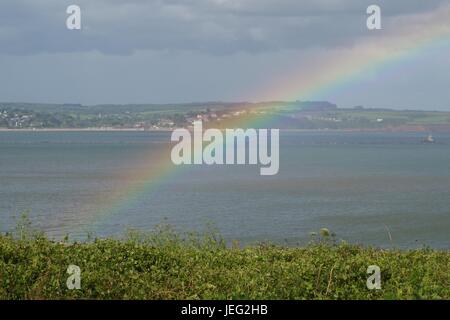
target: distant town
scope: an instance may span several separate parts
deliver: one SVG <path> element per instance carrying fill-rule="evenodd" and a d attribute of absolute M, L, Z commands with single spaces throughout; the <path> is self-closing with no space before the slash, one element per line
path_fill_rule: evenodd
<path fill-rule="evenodd" d="M 340 108 L 336 105 L 327 101 L 305 102 L 298 101 L 290 102 L 278 102 L 250 103 L 223 103 L 219 102 L 157 105 L 153 104 L 125 105 L 102 105 L 86 106 L 78 104 L 45 104 L 23 103 L 0 103 L 0 129 L 16 129 L 29 130 L 52 129 L 85 129 L 112 130 L 116 129 L 149 130 L 166 130 L 182 127 L 191 127 L 194 121 L 201 120 L 207 125 L 221 127 L 237 125 L 248 119 L 255 120 L 262 119 L 261 126 L 285 129 L 356 130 L 393 130 L 416 131 L 450 131 L 450 112 L 406 110 L 394 110 L 379 108 L 366 108 L 362 106 L 357 106 L 350 108 Z"/>

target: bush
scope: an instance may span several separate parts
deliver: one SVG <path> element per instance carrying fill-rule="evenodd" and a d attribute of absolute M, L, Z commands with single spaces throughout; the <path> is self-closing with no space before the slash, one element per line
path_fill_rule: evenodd
<path fill-rule="evenodd" d="M 81 243 L 54 242 L 39 234 L 28 238 L 9 235 L 0 235 L 0 299 L 7 299 L 450 299 L 450 252 L 427 249 L 406 251 L 386 250 L 343 244 L 336 245 L 330 242 L 318 242 L 304 248 L 291 248 L 272 245 L 263 245 L 241 248 L 237 246 L 227 247 L 222 239 L 214 233 L 180 235 L 168 228 L 160 228 L 149 234 L 130 232 L 128 237 L 122 240 L 102 239 Z M 366 285 L 368 265 L 377 265 L 381 268 L 382 290 L 368 290 Z M 81 268 L 81 290 L 67 290 L 67 267 L 72 264 Z"/>

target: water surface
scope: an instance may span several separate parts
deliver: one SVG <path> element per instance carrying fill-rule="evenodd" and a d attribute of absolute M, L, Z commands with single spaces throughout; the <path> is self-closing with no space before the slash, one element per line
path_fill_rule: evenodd
<path fill-rule="evenodd" d="M 326 227 L 336 233 L 337 237 L 355 243 L 406 248 L 429 246 L 448 249 L 450 245 L 450 134 L 436 135 L 437 143 L 432 145 L 422 144 L 423 135 L 416 133 L 380 133 L 282 132 L 280 143 L 280 173 L 272 177 L 259 176 L 259 166 L 192 166 L 178 169 L 175 174 L 165 177 L 134 200 L 117 207 L 109 197 L 118 190 L 129 187 L 121 173 L 150 170 L 153 166 L 144 159 L 153 159 L 152 152 L 160 152 L 161 146 L 169 140 L 169 133 L 142 132 L 0 132 L 0 227 L 2 231 L 10 230 L 15 224 L 15 216 L 27 210 L 34 224 L 51 236 L 58 238 L 68 233 L 73 238 L 84 238 L 89 230 L 101 236 L 117 236 L 127 227 L 147 230 L 160 223 L 168 223 L 185 230 L 203 229 L 207 223 L 215 225 L 227 239 L 237 239 L 244 243 L 271 241 L 293 245 L 307 243 L 310 239 L 310 232 Z M 138 180 L 134 182 L 138 185 L 146 181 Z"/>

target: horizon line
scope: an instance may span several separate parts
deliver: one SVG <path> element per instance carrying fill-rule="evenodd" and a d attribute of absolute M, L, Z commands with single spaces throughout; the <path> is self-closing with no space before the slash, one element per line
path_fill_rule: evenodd
<path fill-rule="evenodd" d="M 183 106 L 189 106 L 213 104 L 234 105 L 249 105 L 280 104 L 307 103 L 327 103 L 336 106 L 336 109 L 343 110 L 373 110 L 396 111 L 407 111 L 430 112 L 450 112 L 450 107 L 438 107 L 438 109 L 424 109 L 424 107 L 400 107 L 365 106 L 362 104 L 356 104 L 353 106 L 340 106 L 335 103 L 325 100 L 291 100 L 243 101 L 231 101 L 220 100 L 216 101 L 202 101 L 180 102 L 158 103 L 147 102 L 145 103 L 98 103 L 94 104 L 72 103 L 66 102 L 62 103 L 58 102 L 36 102 L 18 101 L 14 102 L 10 101 L 0 101 L 0 104 L 18 104 L 62 106 L 94 107 L 119 106 L 172 106 L 176 105 Z"/>

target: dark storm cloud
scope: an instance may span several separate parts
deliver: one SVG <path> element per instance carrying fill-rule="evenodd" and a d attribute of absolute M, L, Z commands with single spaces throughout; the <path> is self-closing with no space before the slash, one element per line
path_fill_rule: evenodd
<path fill-rule="evenodd" d="M 13 54 L 24 54 L 99 51 L 105 54 L 127 55 L 139 50 L 180 50 L 197 51 L 222 55 L 237 52 L 260 52 L 313 47 L 331 47 L 350 44 L 366 33 L 365 24 L 365 10 L 369 4 L 376 3 L 382 7 L 385 19 L 396 16 L 431 10 L 448 1 L 442 0 L 384 0 L 380 1 L 366 0 L 167 0 L 95 0 L 62 0 L 2 0 L 0 4 L 0 53 Z M 82 7 L 83 31 L 70 31 L 65 28 L 66 9 L 69 4 L 77 4 Z"/>

